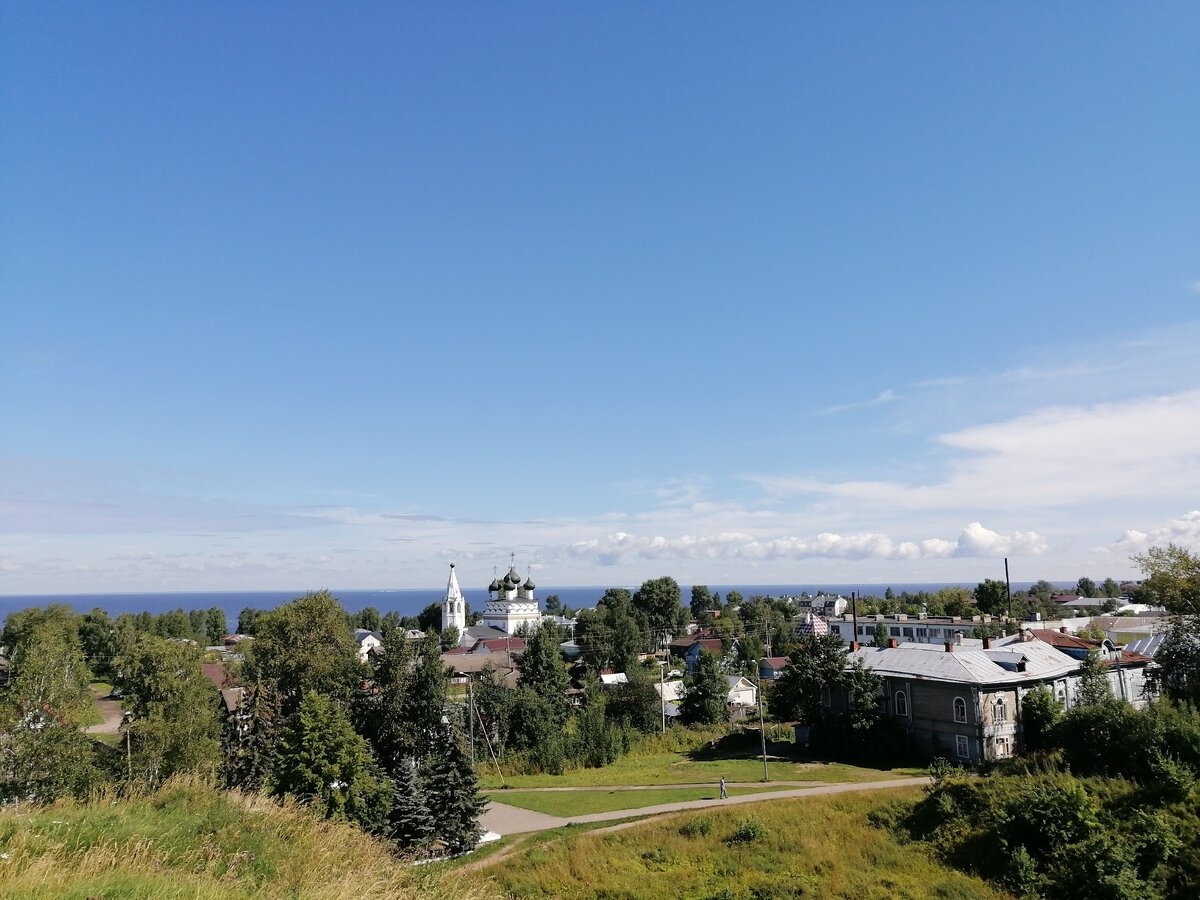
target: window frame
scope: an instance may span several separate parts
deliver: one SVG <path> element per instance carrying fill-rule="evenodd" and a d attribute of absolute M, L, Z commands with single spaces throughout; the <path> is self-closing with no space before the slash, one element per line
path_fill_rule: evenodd
<path fill-rule="evenodd" d="M 955 735 L 956 753 L 956 757 L 960 759 L 969 759 L 970 755 L 969 738 L 964 735 Z"/>
<path fill-rule="evenodd" d="M 894 695 L 895 711 L 897 716 L 909 717 L 909 711 L 907 694 L 905 690 L 900 689 L 895 691 Z"/>
<path fill-rule="evenodd" d="M 953 700 L 952 706 L 954 723 L 967 724 L 967 705 L 964 697 L 956 696 Z M 959 713 L 961 703 L 962 714 L 960 719 Z"/>

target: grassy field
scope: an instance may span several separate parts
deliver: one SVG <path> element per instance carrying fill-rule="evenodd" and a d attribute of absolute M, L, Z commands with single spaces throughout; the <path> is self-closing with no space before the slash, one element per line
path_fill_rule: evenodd
<path fill-rule="evenodd" d="M 570 770 L 561 775 L 506 775 L 502 781 L 493 767 L 480 768 L 480 781 L 484 788 L 508 787 L 512 788 L 697 784 L 715 783 L 723 777 L 728 781 L 749 782 L 762 780 L 762 759 L 741 756 L 721 757 L 694 752 L 668 752 L 626 756 L 603 768 Z M 769 760 L 770 780 L 826 782 L 831 783 L 860 782 L 927 774 L 924 769 L 906 768 L 879 770 L 838 763 L 808 762 L 778 758 Z"/>
<path fill-rule="evenodd" d="M 668 803 L 719 798 L 719 788 L 715 787 L 688 787 L 630 791 L 601 791 L 507 792 L 490 795 L 492 799 L 502 803 L 565 818 L 599 812 L 630 809 Z M 765 787 L 753 788 L 728 788 L 729 795 L 753 794 L 789 789 L 785 786 Z"/>
<path fill-rule="evenodd" d="M 82 804 L 67 802 L 29 812 L 9 810 L 0 813 L 0 895 L 9 900 L 85 900 L 89 898 L 174 898 L 192 900 L 239 898 L 325 900 L 350 897 L 377 900 L 396 897 L 429 898 L 433 900 L 496 900 L 500 895 L 487 880 L 454 877 L 399 863 L 384 844 L 348 825 L 323 821 L 304 809 L 217 791 L 203 783 L 174 782 L 152 797 Z"/>
<path fill-rule="evenodd" d="M 942 866 L 911 845 L 901 845 L 887 832 L 868 825 L 867 812 L 881 804 L 918 795 L 912 788 L 892 791 L 810 798 L 803 803 L 769 801 L 749 807 L 699 811 L 665 817 L 613 833 L 587 832 L 540 836 L 485 871 L 496 878 L 505 892 L 516 898 L 558 897 L 591 898 L 726 898 L 730 900 L 763 900 L 801 896 L 819 898 L 945 898 L 949 900 L 988 900 L 1005 897 L 980 880 Z M 750 840 L 731 840 L 738 832 Z"/>

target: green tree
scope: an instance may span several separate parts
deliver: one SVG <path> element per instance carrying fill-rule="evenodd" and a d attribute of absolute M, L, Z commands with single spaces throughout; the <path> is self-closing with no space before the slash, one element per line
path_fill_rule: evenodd
<path fill-rule="evenodd" d="M 93 760 L 92 741 L 79 732 L 78 721 L 93 702 L 88 687 L 88 673 L 68 619 L 53 616 L 31 616 L 13 632 L 16 642 L 12 660 L 12 676 L 0 699 L 0 800 L 48 802 L 63 796 L 82 796 L 103 779 Z"/>
<path fill-rule="evenodd" d="M 249 636 L 254 636 L 256 632 L 257 622 L 264 612 L 250 607 L 246 607 L 240 612 L 237 623 L 237 633 Z"/>
<path fill-rule="evenodd" d="M 1005 582 L 997 579 L 986 579 L 974 589 L 974 596 L 977 608 L 986 614 L 1000 614 L 1007 611 L 1007 587 Z"/>
<path fill-rule="evenodd" d="M 1036 581 L 1030 588 L 1029 591 L 1030 596 L 1043 603 L 1049 602 L 1055 591 L 1054 585 L 1043 579 Z"/>
<path fill-rule="evenodd" d="M 80 618 L 78 633 L 80 646 L 87 664 L 93 673 L 99 675 L 112 676 L 112 660 L 118 653 L 116 627 L 104 609 L 97 607 Z"/>
<path fill-rule="evenodd" d="M 566 692 L 570 684 L 568 675 L 562 660 L 559 645 L 565 637 L 562 631 L 553 625 L 545 623 L 526 639 L 526 646 L 518 662 L 520 686 L 530 688 L 549 701 L 556 712 L 556 719 L 560 722 L 565 718 L 567 710 Z"/>
<path fill-rule="evenodd" d="M 390 746 L 394 755 L 398 752 L 420 760 L 431 754 L 437 746 L 446 712 L 448 685 L 449 681 L 446 667 L 441 660 L 441 650 L 437 633 L 431 633 L 417 646 L 411 677 L 400 703 L 406 737 L 402 738 L 397 733 L 398 742 Z"/>
<path fill-rule="evenodd" d="M 798 639 L 796 650 L 790 655 L 790 662 L 772 688 L 771 713 L 777 721 L 797 721 L 813 725 L 822 720 L 822 698 L 837 685 L 846 662 L 846 648 L 836 634 L 803 636 Z"/>
<path fill-rule="evenodd" d="M 1087 576 L 1083 576 L 1078 579 L 1075 589 L 1076 593 L 1080 596 L 1088 598 L 1097 597 L 1099 593 L 1098 589 L 1094 581 Z"/>
<path fill-rule="evenodd" d="M 79 723 L 93 705 L 93 698 L 89 688 L 90 675 L 78 643 L 77 631 L 56 617 L 50 616 L 33 622 L 19 636 L 12 652 L 11 661 L 13 680 L 7 691 L 7 701 L 21 715 L 37 710 L 69 722 Z"/>
<path fill-rule="evenodd" d="M 297 708 L 303 693 L 313 691 L 347 701 L 363 677 L 364 671 L 358 660 L 355 644 L 342 607 L 327 590 L 308 594 L 261 615 L 255 623 L 256 637 L 247 655 L 245 667 L 248 680 L 260 679 L 273 681 L 277 687 L 283 713 L 288 715 Z"/>
<path fill-rule="evenodd" d="M 45 607 L 31 607 L 11 613 L 6 617 L 2 636 L 2 640 L 8 654 L 13 654 L 23 641 L 28 640 L 33 629 L 39 626 L 56 629 L 69 640 L 77 642 L 80 617 L 72 608 L 64 604 L 51 604 Z"/>
<path fill-rule="evenodd" d="M 193 645 L 171 641 L 151 635 L 139 635 L 117 660 L 126 708 L 133 719 L 129 727 L 134 781 L 152 789 L 174 774 L 189 772 L 205 777 L 215 776 L 221 764 L 220 742 L 219 695 L 214 685 L 201 672 L 201 650 Z"/>
<path fill-rule="evenodd" d="M 372 606 L 368 606 L 361 610 L 356 617 L 358 627 L 379 633 L 382 627 L 382 618 L 378 609 Z"/>
<path fill-rule="evenodd" d="M 442 605 L 439 601 L 429 604 L 421 610 L 417 617 L 419 629 L 427 633 L 432 631 L 435 632 L 440 631 L 442 619 Z"/>
<path fill-rule="evenodd" d="M 693 585 L 691 589 L 690 611 L 693 618 L 699 620 L 703 618 L 714 610 L 720 608 L 719 598 L 714 598 L 712 593 L 706 585 Z"/>
<path fill-rule="evenodd" d="M 885 647 L 888 643 L 888 634 L 887 627 L 882 623 L 876 623 L 873 628 L 872 646 L 877 647 Z"/>
<path fill-rule="evenodd" d="M 436 823 L 430 809 L 425 787 L 418 776 L 416 765 L 411 759 L 405 761 L 399 766 L 395 776 L 393 798 L 386 834 L 402 852 L 411 852 L 424 848 L 432 838 Z"/>
<path fill-rule="evenodd" d="M 1106 660 L 1096 650 L 1089 650 L 1080 668 L 1077 692 L 1077 703 L 1083 706 L 1096 705 L 1112 699 L 1112 690 L 1108 675 L 1108 666 Z"/>
<path fill-rule="evenodd" d="M 672 578 L 668 576 L 645 581 L 633 596 L 633 607 L 644 632 L 648 632 L 652 637 L 651 645 L 646 649 L 653 649 L 665 636 L 682 633 L 686 627 L 687 614 L 681 604 L 681 593 L 678 583 Z"/>
<path fill-rule="evenodd" d="M 1062 705 L 1057 701 L 1049 689 L 1042 685 L 1038 685 L 1024 696 L 1021 705 L 1021 722 L 1023 749 L 1027 752 L 1049 749 L 1055 746 L 1057 741 L 1056 732 L 1063 715 Z"/>
<path fill-rule="evenodd" d="M 1200 705 L 1200 616 L 1174 616 L 1155 658 L 1158 667 L 1154 675 L 1156 685 L 1170 697 Z"/>
<path fill-rule="evenodd" d="M 1145 554 L 1132 558 L 1146 577 L 1144 588 L 1172 613 L 1193 615 L 1200 614 L 1200 554 L 1194 554 L 1175 544 L 1165 547 L 1150 547 Z"/>
<path fill-rule="evenodd" d="M 228 787 L 253 792 L 263 791 L 269 784 L 280 736 L 281 718 L 278 696 L 271 682 L 258 680 L 249 684 L 245 689 L 239 706 L 227 714 L 222 736 L 223 783 Z"/>
<path fill-rule="evenodd" d="M 310 690 L 305 692 L 297 709 L 285 727 L 269 789 L 272 796 L 290 795 L 313 805 L 329 818 L 346 818 L 359 824 L 369 831 L 381 831 L 385 825 L 391 805 L 392 785 L 381 773 L 366 741 L 354 731 L 349 719 L 336 700 Z"/>
<path fill-rule="evenodd" d="M 1105 597 L 1115 599 L 1120 597 L 1122 593 L 1120 584 L 1114 578 L 1109 577 L 1104 580 L 1099 589 L 1101 594 Z"/>
<path fill-rule="evenodd" d="M 660 697 L 652 682 L 645 677 L 636 667 L 628 671 L 628 679 L 626 683 L 617 685 L 610 690 L 607 699 L 606 713 L 609 721 L 642 733 L 653 733 L 660 730 L 662 710 Z"/>
<path fill-rule="evenodd" d="M 577 617 L 573 640 L 583 649 L 585 662 L 594 669 L 610 668 L 616 671 L 629 671 L 646 643 L 633 609 L 632 593 L 625 589 L 607 589 L 594 610 L 581 610 Z"/>
<path fill-rule="evenodd" d="M 706 650 L 702 650 L 694 672 L 684 679 L 683 697 L 680 704 L 680 716 L 685 724 L 712 724 L 728 721 L 729 715 L 728 696 L 729 690 L 727 678 L 720 665 L 720 657 Z"/>
<path fill-rule="evenodd" d="M 444 749 L 434 759 L 425 779 L 430 808 L 434 818 L 434 834 L 452 855 L 475 848 L 483 829 L 478 820 L 487 801 L 479 795 L 477 778 L 462 740 L 451 728 L 445 727 L 438 737 L 439 746 Z"/>
<path fill-rule="evenodd" d="M 213 646 L 220 645 L 224 636 L 228 633 L 228 625 L 224 610 L 218 607 L 212 607 L 207 610 L 205 618 L 205 632 L 208 645 Z"/>

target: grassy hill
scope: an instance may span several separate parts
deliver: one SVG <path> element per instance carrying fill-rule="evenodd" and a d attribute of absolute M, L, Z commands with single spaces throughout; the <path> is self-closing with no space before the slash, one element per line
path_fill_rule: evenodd
<path fill-rule="evenodd" d="M 48 807 L 0 812 L 0 896 L 7 898 L 188 898 L 305 898 L 429 898 L 433 900 L 488 900 L 497 896 L 487 883 L 400 864 L 383 843 L 346 824 L 323 821 L 297 805 L 281 805 L 259 798 L 219 792 L 199 782 L 176 781 L 150 797 L 119 800 L 105 799 L 86 804 L 65 802 Z"/>
<path fill-rule="evenodd" d="M 616 830 L 600 829 L 545 837 L 532 836 L 505 858 L 485 869 L 514 897 L 637 898 L 710 898 L 724 900 L 761 900 L 801 896 L 819 898 L 946 898 L 950 900 L 992 900 L 1006 896 L 977 878 L 959 872 L 934 860 L 922 847 L 901 844 L 888 831 L 868 825 L 867 814 L 879 805 L 920 796 L 914 789 L 766 802 L 745 806 L 675 815 Z"/>

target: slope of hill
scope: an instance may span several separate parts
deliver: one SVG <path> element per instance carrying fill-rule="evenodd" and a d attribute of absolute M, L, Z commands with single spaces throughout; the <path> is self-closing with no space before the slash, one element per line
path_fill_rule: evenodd
<path fill-rule="evenodd" d="M 221 791 L 199 782 L 178 780 L 151 796 L 131 799 L 104 799 L 89 803 L 62 802 L 51 807 L 9 810 L 0 814 L 0 895 L 9 898 L 185 898 L 300 898 L 320 900 L 339 898 L 429 898 L 433 900 L 486 900 L 496 896 L 487 885 L 402 864 L 389 851 L 387 845 L 346 824 L 324 821 L 302 807 Z"/>

